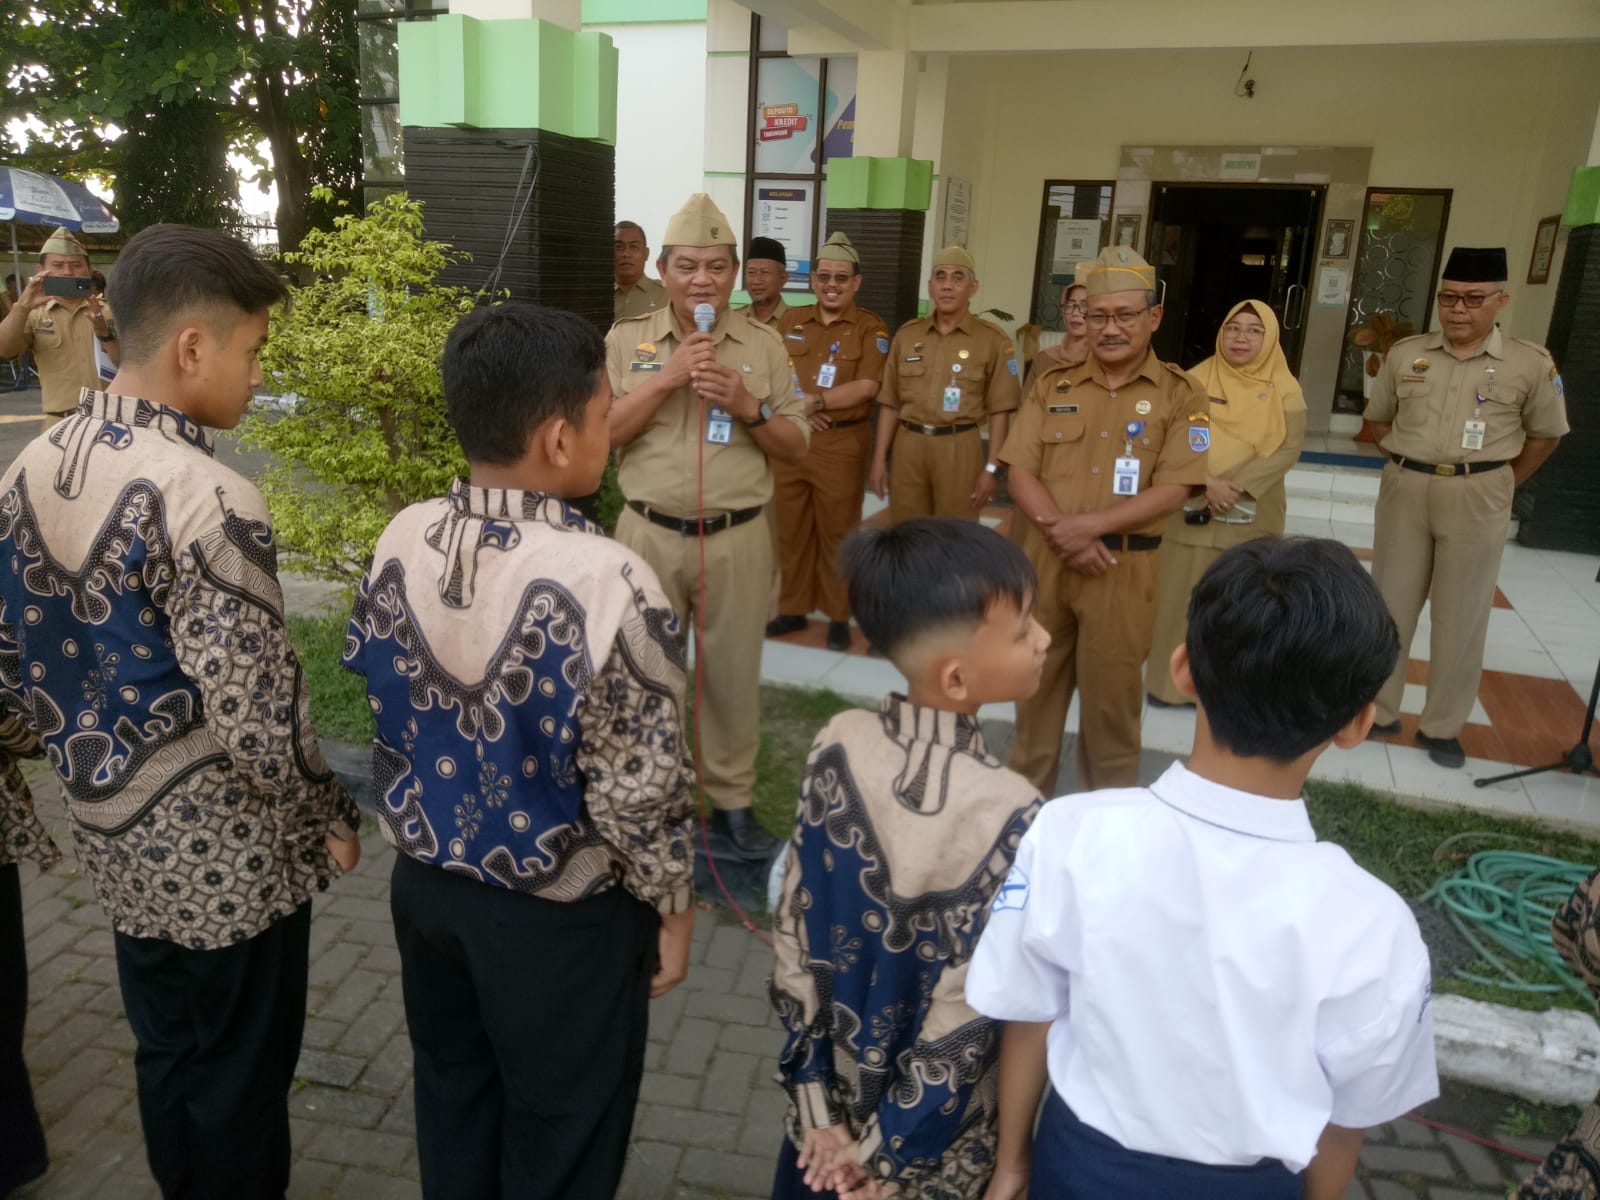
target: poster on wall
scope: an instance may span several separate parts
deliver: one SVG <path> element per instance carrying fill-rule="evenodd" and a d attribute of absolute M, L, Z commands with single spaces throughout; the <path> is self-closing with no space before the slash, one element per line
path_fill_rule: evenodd
<path fill-rule="evenodd" d="M 971 206 L 971 182 L 953 175 L 944 181 L 944 214 L 940 247 L 957 244 L 967 246 L 970 236 Z"/>
<path fill-rule="evenodd" d="M 1072 278 L 1077 262 L 1094 259 L 1100 250 L 1101 220 L 1097 217 L 1087 218 L 1062 218 L 1057 221 L 1052 273 L 1064 282 Z"/>
<path fill-rule="evenodd" d="M 752 213 L 752 237 L 772 237 L 785 247 L 790 278 L 787 290 L 808 290 L 811 261 L 812 217 L 814 196 L 812 183 L 801 181 L 758 181 Z"/>
<path fill-rule="evenodd" d="M 1317 281 L 1316 304 L 1321 307 L 1333 307 L 1342 308 L 1347 305 L 1350 285 L 1350 269 L 1343 267 L 1328 266 L 1320 270 Z"/>
<path fill-rule="evenodd" d="M 853 157 L 857 75 L 857 60 L 853 58 L 833 58 L 828 60 L 826 106 L 824 117 L 824 159 Z"/>
<path fill-rule="evenodd" d="M 820 60 L 812 58 L 770 58 L 758 60 L 758 80 L 755 116 L 755 165 L 757 172 L 765 174 L 811 174 L 816 170 Z"/>

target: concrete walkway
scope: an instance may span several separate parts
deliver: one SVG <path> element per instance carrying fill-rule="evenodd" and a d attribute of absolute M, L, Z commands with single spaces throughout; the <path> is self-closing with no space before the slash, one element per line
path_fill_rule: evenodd
<path fill-rule="evenodd" d="M 293 1103 L 293 1200 L 403 1200 L 420 1196 L 414 1137 L 412 1066 L 388 904 L 392 852 L 375 832 L 366 838 L 361 866 L 315 903 L 311 942 L 310 1011 Z M 781 1132 L 782 1094 L 771 1080 L 783 1036 L 764 996 L 771 958 L 767 947 L 720 910 L 700 913 L 687 984 L 653 1004 L 647 1067 L 622 1194 L 628 1200 L 744 1200 L 767 1195 Z M 145 1165 L 134 1088 L 133 1041 L 121 1007 L 109 924 L 70 854 L 49 874 L 22 868 L 31 979 L 27 1054 L 51 1146 L 52 1170 L 20 1195 L 41 1200 L 144 1200 L 158 1196 Z M 1526 1163 L 1404 1120 L 1373 1132 L 1349 1200 L 1499 1200 Z M 1505 1139 L 1493 1133 L 1507 1099 L 1454 1087 L 1428 1113 L 1541 1155 L 1553 1138 Z M 62 845 L 70 844 L 55 779 L 33 764 L 29 771 L 43 819 Z"/>

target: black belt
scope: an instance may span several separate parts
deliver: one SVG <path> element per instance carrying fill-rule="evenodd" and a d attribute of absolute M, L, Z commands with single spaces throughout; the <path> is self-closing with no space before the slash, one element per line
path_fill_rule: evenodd
<path fill-rule="evenodd" d="M 1509 465 L 1510 460 L 1453 464 L 1432 464 L 1410 459 L 1397 455 L 1391 455 L 1392 461 L 1403 469 L 1440 477 L 1453 477 L 1474 475 L 1501 468 Z"/>
<path fill-rule="evenodd" d="M 937 426 L 920 424 L 901 419 L 900 426 L 909 431 L 931 437 L 949 436 L 958 433 L 978 429 L 977 425 L 972 423 Z"/>
<path fill-rule="evenodd" d="M 1108 548 L 1114 551 L 1146 551 L 1158 549 L 1163 539 L 1159 536 L 1131 535 L 1114 535 L 1102 535 L 1100 541 Z"/>
<path fill-rule="evenodd" d="M 762 506 L 748 508 L 704 519 L 671 517 L 653 510 L 638 501 L 628 501 L 626 506 L 653 524 L 686 536 L 694 536 L 703 531 L 707 536 L 748 522 L 759 516 L 764 510 Z"/>
<path fill-rule="evenodd" d="M 862 417 L 843 421 L 834 421 L 827 427 L 830 429 L 842 429 L 861 424 L 869 420 L 871 417 Z"/>

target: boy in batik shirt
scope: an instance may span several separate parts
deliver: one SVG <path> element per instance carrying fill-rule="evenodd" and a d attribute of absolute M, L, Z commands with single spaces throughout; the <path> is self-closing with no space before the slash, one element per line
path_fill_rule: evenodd
<path fill-rule="evenodd" d="M 849 1195 L 978 1200 L 992 1171 L 996 1133 L 996 1026 L 966 1005 L 963 985 L 973 948 L 1019 843 L 1042 802 L 1034 788 L 988 753 L 977 717 L 981 704 L 1025 699 L 1035 691 L 1049 637 L 1033 618 L 1034 573 L 1016 545 L 976 522 L 924 517 L 885 530 L 859 529 L 840 550 L 852 613 L 864 632 L 908 678 L 907 695 L 890 694 L 877 712 L 847 711 L 818 735 L 808 761 L 775 924 L 777 963 L 771 985 L 773 1003 L 790 1034 L 778 1064 L 790 1105 L 773 1200 L 809 1197 L 817 1187 Z"/>
<path fill-rule="evenodd" d="M 365 677 L 375 720 L 374 785 L 385 834 L 398 848 L 390 892 L 413 1050 L 420 1168 L 425 1195 L 513 1200 L 610 1197 L 618 1186 L 643 1072 L 648 1002 L 685 978 L 691 930 L 693 771 L 684 742 L 685 642 L 652 568 L 584 518 L 568 501 L 596 491 L 608 456 L 610 391 L 600 334 L 582 317 L 521 302 L 474 309 L 451 332 L 442 364 L 446 412 L 470 466 L 445 497 L 408 507 L 384 531 L 352 612 L 345 662 Z"/>

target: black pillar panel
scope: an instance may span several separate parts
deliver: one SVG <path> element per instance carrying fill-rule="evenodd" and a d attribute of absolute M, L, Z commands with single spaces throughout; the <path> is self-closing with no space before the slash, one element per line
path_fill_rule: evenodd
<path fill-rule="evenodd" d="M 1532 497 L 1532 512 L 1520 521 L 1518 540 L 1527 546 L 1600 554 L 1600 225 L 1592 224 L 1572 229 L 1558 286 L 1547 343 L 1563 378 L 1570 432 L 1527 487 Z"/>
<path fill-rule="evenodd" d="M 830 209 L 827 214 L 827 233 L 846 232 L 860 255 L 863 283 L 856 299 L 857 305 L 884 318 L 891 336 L 899 326 L 917 315 L 918 304 L 926 289 L 921 266 L 925 218 L 925 212 L 893 209 Z"/>
<path fill-rule="evenodd" d="M 472 254 L 471 260 L 447 270 L 441 281 L 480 289 L 488 284 L 510 236 L 496 289 L 516 298 L 565 309 L 589 318 L 604 332 L 612 323 L 615 152 L 612 146 L 535 129 L 459 129 L 406 126 L 404 132 L 406 191 L 422 203 L 426 236 Z"/>

